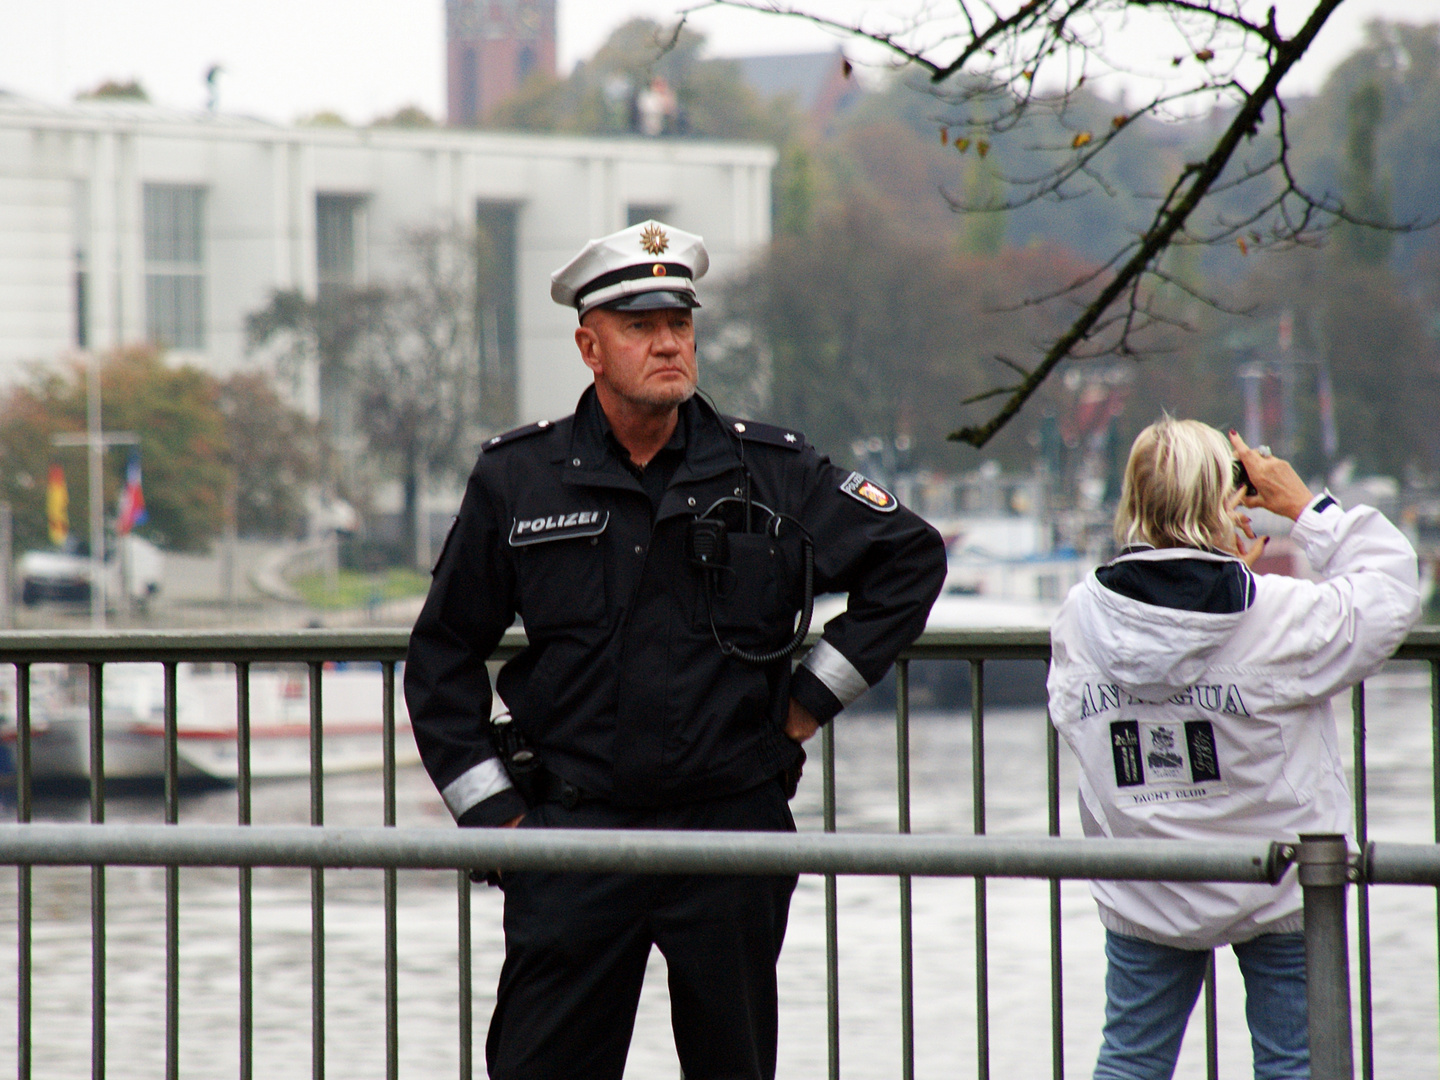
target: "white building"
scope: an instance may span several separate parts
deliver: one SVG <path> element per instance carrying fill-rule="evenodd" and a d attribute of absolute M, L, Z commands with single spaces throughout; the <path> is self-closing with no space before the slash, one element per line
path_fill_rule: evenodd
<path fill-rule="evenodd" d="M 399 239 L 406 227 L 482 223 L 495 239 L 514 289 L 493 310 L 487 363 L 513 379 L 515 423 L 565 414 L 589 378 L 573 346 L 574 315 L 549 300 L 548 275 L 590 239 L 652 216 L 705 236 L 717 279 L 738 269 L 770 236 L 771 147 L 753 144 L 629 138 L 580 138 L 428 129 L 289 127 L 236 116 L 185 113 L 132 102 L 95 101 L 53 107 L 0 93 L 0 380 L 10 381 L 25 362 L 54 360 L 81 346 L 100 350 L 143 341 L 162 343 L 176 355 L 223 374 L 247 363 L 244 320 L 278 289 L 298 289 L 313 297 L 324 283 L 357 284 L 384 278 L 396 270 Z"/>

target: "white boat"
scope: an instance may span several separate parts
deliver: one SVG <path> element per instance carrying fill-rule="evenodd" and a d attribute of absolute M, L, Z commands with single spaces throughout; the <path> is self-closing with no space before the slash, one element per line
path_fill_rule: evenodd
<path fill-rule="evenodd" d="M 107 780 L 152 781 L 164 778 L 164 671 L 159 664 L 107 664 L 104 677 L 104 761 Z M 230 665 L 182 664 L 177 668 L 177 766 L 181 778 L 234 782 L 238 777 L 236 676 Z M 309 674 L 301 668 L 255 666 L 250 671 L 250 773 L 255 780 L 307 776 L 310 770 Z M 32 669 L 31 776 L 40 781 L 77 781 L 90 777 L 89 715 L 85 667 L 36 666 Z M 327 773 L 378 769 L 383 765 L 382 674 L 378 664 L 327 664 L 322 673 L 322 768 Z M 395 726 L 397 765 L 419 761 L 397 673 Z M 13 688 L 7 688 L 0 696 L 0 738 L 13 753 L 16 734 Z"/>

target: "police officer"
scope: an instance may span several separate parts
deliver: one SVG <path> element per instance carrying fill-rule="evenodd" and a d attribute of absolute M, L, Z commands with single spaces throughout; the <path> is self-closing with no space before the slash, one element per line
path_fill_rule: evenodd
<path fill-rule="evenodd" d="M 807 738 L 879 679 L 923 626 L 946 571 L 940 536 L 879 485 L 830 463 L 793 430 L 721 416 L 696 392 L 695 284 L 709 266 L 702 238 L 650 220 L 589 244 L 552 277 L 552 297 L 580 314 L 575 344 L 594 379 L 571 417 L 532 424 L 489 440 L 475 467 L 409 644 L 405 694 L 424 764 L 460 826 L 793 831 L 788 802 Z M 776 1070 L 776 968 L 795 878 L 513 872 L 504 875 L 506 956 L 486 1045 L 493 1080 L 620 1079 L 651 945 L 667 959 L 674 1035 L 687 1078 L 771 1078 Z M 797 617 L 814 593 L 844 592 L 849 603 L 792 673 Z M 500 671 L 495 688 L 514 719 L 498 741 L 487 724 L 493 699 L 485 662 L 518 614 L 529 645 Z"/>

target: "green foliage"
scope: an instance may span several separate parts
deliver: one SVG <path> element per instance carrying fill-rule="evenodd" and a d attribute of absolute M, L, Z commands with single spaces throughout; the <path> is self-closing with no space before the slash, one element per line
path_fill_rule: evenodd
<path fill-rule="evenodd" d="M 308 114 L 297 118 L 295 122 L 297 126 L 306 127 L 333 128 L 347 128 L 352 125 L 340 114 L 332 110 L 321 110 L 312 114 Z"/>
<path fill-rule="evenodd" d="M 400 277 L 364 288 L 330 290 L 313 302 L 297 291 L 275 291 L 266 306 L 245 318 L 249 347 L 274 349 L 282 369 L 297 376 L 314 362 L 319 367 L 323 412 L 327 418 L 337 411 L 325 399 L 331 394 L 354 406 L 355 423 L 370 448 L 404 482 L 404 536 L 412 538 L 420 491 L 430 476 L 465 469 L 473 460 L 474 443 L 466 441 L 478 415 L 479 370 L 474 318 L 482 300 L 495 285 L 500 263 L 492 241 L 482 230 L 414 229 L 403 237 L 405 255 Z"/>
<path fill-rule="evenodd" d="M 236 490 L 235 507 L 237 532 L 246 536 L 274 538 L 296 536 L 303 531 L 306 513 L 304 497 L 307 486 L 321 479 L 326 448 L 316 423 L 283 403 L 270 380 L 261 374 L 241 372 L 220 384 L 217 405 L 225 420 L 227 449 L 224 460 L 233 472 Z"/>
<path fill-rule="evenodd" d="M 1388 185 L 1376 176 L 1376 143 L 1382 120 L 1383 94 L 1376 81 L 1366 81 L 1355 90 L 1348 101 L 1343 186 L 1346 209 L 1350 215 L 1363 221 L 1384 223 L 1390 219 L 1390 203 Z M 1385 231 L 1350 222 L 1341 222 L 1336 229 L 1337 246 L 1341 254 L 1370 267 L 1385 263 L 1393 246 L 1393 235 Z"/>
<path fill-rule="evenodd" d="M 429 576 L 413 569 L 393 568 L 381 573 L 365 573 L 349 570 L 341 570 L 336 577 L 333 589 L 323 573 L 307 574 L 296 579 L 292 585 L 310 606 L 326 610 L 347 610 L 424 595 L 429 589 Z"/>
<path fill-rule="evenodd" d="M 134 79 L 123 81 L 108 79 L 103 81 L 91 90 L 76 94 L 76 100 L 112 100 L 149 102 L 150 98 L 140 82 Z"/>
<path fill-rule="evenodd" d="M 402 107 L 392 114 L 379 117 L 372 121 L 371 126 L 379 128 L 424 129 L 438 127 L 436 120 L 417 105 L 411 104 Z"/>
<path fill-rule="evenodd" d="M 816 206 L 819 182 L 813 156 L 810 150 L 804 143 L 797 140 L 786 147 L 774 180 L 774 231 L 778 236 L 802 237 L 808 234 Z"/>
<path fill-rule="evenodd" d="M 1395 223 L 1426 223 L 1440 217 L 1440 26 L 1377 21 L 1369 24 L 1364 42 L 1331 72 L 1316 98 L 1297 104 L 1290 128 L 1294 167 L 1308 190 L 1341 197 L 1353 209 L 1356 198 L 1367 198 L 1357 187 L 1371 184 L 1376 206 Z M 1393 237 L 1394 255 L 1403 260 L 1414 257 L 1432 241 L 1424 232 Z"/>
<path fill-rule="evenodd" d="M 303 422 L 254 376 L 237 376 L 226 384 L 190 365 L 168 366 L 154 349 L 136 348 L 107 356 L 101 368 L 102 421 L 105 431 L 130 431 L 138 434 L 148 521 L 136 531 L 173 550 L 200 551 L 220 532 L 232 445 L 238 448 L 234 461 L 239 471 L 239 506 L 256 512 L 246 520 L 265 530 L 265 508 L 279 515 L 277 523 L 294 528 L 297 509 L 273 490 L 281 478 L 310 479 L 305 467 L 294 464 L 295 440 L 301 440 Z M 78 539 L 87 539 L 88 491 L 85 447 L 56 448 L 53 436 L 86 431 L 86 375 L 82 368 L 38 373 L 0 399 L 0 496 L 12 502 L 17 550 L 49 546 L 45 515 L 46 480 L 50 464 L 62 464 L 67 479 L 71 533 Z M 124 447 L 106 453 L 104 484 L 106 521 L 113 519 L 129 453 Z M 229 399 L 238 404 L 229 425 L 221 406 Z"/>
<path fill-rule="evenodd" d="M 358 342 L 375 327 L 387 300 L 385 291 L 378 286 L 326 291 L 318 300 L 312 301 L 299 290 L 273 290 L 266 306 L 246 315 L 245 322 L 247 345 L 251 351 L 273 345 L 279 347 L 279 360 L 285 374 L 297 378 L 312 358 L 318 360 L 323 380 L 344 378 L 355 354 Z"/>
<path fill-rule="evenodd" d="M 968 452 L 945 441 L 965 398 L 984 390 L 995 374 L 1007 370 L 995 355 L 1021 355 L 1031 339 L 1055 329 L 1051 316 L 1037 308 L 996 312 L 1029 288 L 1054 288 L 1078 276 L 1086 267 L 1056 248 L 1038 248 L 983 258 L 959 254 L 948 233 L 924 233 L 896 227 L 882 204 L 854 190 L 819 214 L 807 238 L 779 237 L 754 275 L 733 285 L 718 315 L 719 325 L 703 324 L 703 382 L 728 406 L 743 407 L 802 430 L 816 444 L 843 461 L 856 437 L 912 438 L 916 465 L 943 469 L 974 463 Z M 1030 457 L 1019 427 L 994 444 L 993 453 L 1016 464 Z"/>
<path fill-rule="evenodd" d="M 221 457 L 225 443 L 222 417 L 215 405 L 215 380 L 192 367 L 167 368 L 153 350 L 129 350 L 108 358 L 101 371 L 102 419 L 106 431 L 129 430 L 139 435 L 149 522 L 137 531 L 176 550 L 199 550 L 219 531 L 224 473 Z M 0 444 L 5 460 L 4 479 L 14 509 L 17 547 L 46 545 L 44 479 L 52 460 L 64 465 L 69 488 L 71 532 L 84 539 L 89 510 L 84 447 L 56 448 L 52 436 L 62 432 L 84 432 L 86 423 L 86 384 L 83 369 L 62 374 L 48 374 L 13 390 L 0 408 Z M 121 487 L 128 453 L 123 449 L 106 453 L 105 496 L 108 520 Z"/>

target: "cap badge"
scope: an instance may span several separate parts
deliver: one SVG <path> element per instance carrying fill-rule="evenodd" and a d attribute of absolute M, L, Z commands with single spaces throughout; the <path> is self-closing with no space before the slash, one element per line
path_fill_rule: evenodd
<path fill-rule="evenodd" d="M 667 250 L 669 245 L 669 238 L 661 227 L 655 224 L 650 224 L 642 231 L 640 241 L 642 248 L 649 254 L 653 256 L 659 256 Z"/>
<path fill-rule="evenodd" d="M 892 512 L 898 508 L 898 499 L 879 485 L 868 479 L 858 472 L 851 472 L 840 487 L 841 491 L 855 500 L 883 513 Z"/>
<path fill-rule="evenodd" d="M 667 271 L 665 266 L 661 263 L 657 263 L 652 266 L 652 276 L 659 277 L 667 276 Z"/>

